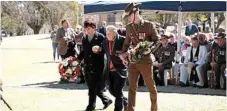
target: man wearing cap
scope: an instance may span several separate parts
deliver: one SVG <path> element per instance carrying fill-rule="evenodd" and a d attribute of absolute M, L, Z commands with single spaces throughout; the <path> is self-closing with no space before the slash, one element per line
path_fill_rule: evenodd
<path fill-rule="evenodd" d="M 207 50 L 205 46 L 199 45 L 199 41 L 197 37 L 193 37 L 191 40 L 192 46 L 187 48 L 187 50 L 184 65 L 183 64 L 180 68 L 180 86 L 184 87 L 188 81 L 188 80 L 192 81 L 194 86 L 202 87 L 204 83 L 200 71 L 201 64 L 203 64 L 205 63 L 205 59 L 207 54 Z"/>
<path fill-rule="evenodd" d="M 127 50 L 128 52 L 129 47 L 134 47 L 141 41 L 148 40 L 146 41 L 154 42 L 158 41 L 158 39 L 157 34 L 155 30 L 155 26 L 150 22 L 142 19 L 139 14 L 139 9 L 140 3 L 132 3 L 127 6 L 123 15 L 123 18 L 129 19 L 130 23 L 126 26 L 126 37 L 123 46 L 122 51 L 124 52 L 120 56 L 124 64 L 127 64 L 126 58 L 128 55 Z M 151 107 L 151 111 L 157 111 L 157 91 L 154 80 L 153 79 L 153 72 L 152 61 L 150 57 L 150 53 L 146 55 L 144 54 L 143 58 L 136 63 L 129 63 L 128 72 L 129 85 L 128 100 L 128 111 L 133 111 L 135 110 L 136 92 L 138 85 L 138 78 L 140 74 L 141 73 L 144 79 L 146 85 L 149 91 L 150 95 Z"/>
<path fill-rule="evenodd" d="M 174 57 L 175 53 L 174 47 L 172 47 L 169 43 L 168 45 L 168 41 L 169 37 L 166 35 L 161 35 L 160 41 L 162 45 L 155 53 L 155 57 L 157 61 L 153 63 L 154 69 L 155 72 L 157 69 L 160 76 L 160 79 L 157 78 L 157 73 L 154 73 L 154 77 L 156 85 L 158 83 L 162 86 L 164 86 L 164 70 L 167 69 L 171 69 L 172 65 L 172 61 L 174 61 Z"/>
<path fill-rule="evenodd" d="M 227 36 L 223 33 L 219 33 L 217 37 L 215 37 L 215 39 L 217 43 L 213 43 L 212 50 L 212 51 L 209 56 L 208 58 L 208 62 L 202 65 L 201 69 L 202 71 L 201 70 L 203 77 L 204 75 L 204 83 L 205 81 L 204 87 L 207 88 L 208 86 L 207 70 L 211 69 L 211 67 L 214 67 L 214 71 L 216 78 L 216 84 L 215 88 L 218 89 L 220 89 L 220 76 L 222 76 L 224 80 L 224 88 L 222 89 L 226 89 L 226 78 L 224 72 L 224 71 L 226 67 L 226 40 L 225 36 Z M 212 61 L 212 54 L 214 54 L 213 57 L 214 57 L 213 60 L 215 61 Z"/>

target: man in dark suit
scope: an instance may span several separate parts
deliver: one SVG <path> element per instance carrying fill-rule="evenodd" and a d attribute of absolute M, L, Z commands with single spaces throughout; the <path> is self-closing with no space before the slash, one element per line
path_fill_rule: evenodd
<path fill-rule="evenodd" d="M 84 59 L 85 69 L 85 79 L 87 83 L 89 92 L 89 103 L 86 109 L 86 111 L 92 111 L 95 109 L 96 105 L 96 96 L 98 96 L 102 101 L 104 105 L 104 108 L 102 109 L 106 109 L 112 102 L 103 92 L 103 91 L 105 87 L 105 77 L 103 72 L 104 68 L 104 55 L 103 45 L 104 36 L 101 34 L 95 31 L 96 27 L 95 22 L 94 22 L 90 20 L 86 20 L 84 23 L 85 32 L 85 36 L 83 38 L 82 42 L 82 46 L 83 48 L 78 57 L 78 58 L 80 61 Z"/>
<path fill-rule="evenodd" d="M 107 25 L 106 21 L 102 21 L 102 27 L 100 27 L 99 32 L 100 33 L 104 35 L 105 37 L 106 35 L 106 23 Z"/>
<path fill-rule="evenodd" d="M 117 29 L 115 26 L 111 25 L 112 26 L 107 26 L 107 34 L 106 38 L 103 43 L 103 47 L 105 52 L 106 52 L 107 58 L 107 63 L 105 66 L 105 70 L 107 75 L 108 73 L 109 81 L 109 92 L 116 98 L 115 101 L 115 106 L 114 111 L 122 111 L 124 107 L 126 110 L 127 106 L 127 99 L 123 94 L 123 89 L 125 85 L 127 78 L 127 69 L 125 65 L 123 63 L 119 56 L 119 54 L 121 54 L 122 47 L 124 42 L 124 37 L 117 34 Z"/>
<path fill-rule="evenodd" d="M 190 19 L 188 22 L 188 24 L 185 29 L 185 35 L 188 36 L 194 35 L 194 34 L 199 32 L 198 28 L 194 23 L 193 25 Z"/>
<path fill-rule="evenodd" d="M 119 35 L 124 36 L 126 36 L 126 30 L 127 29 L 123 28 L 123 24 L 121 22 L 119 25 L 120 27 L 117 31 Z"/>
<path fill-rule="evenodd" d="M 57 49 L 58 53 L 62 58 L 63 59 L 64 59 L 70 56 L 75 56 L 75 49 L 74 51 L 75 45 L 75 33 L 73 29 L 69 28 L 68 21 L 66 20 L 62 20 L 61 25 L 62 23 L 62 27 L 57 30 L 56 38 L 56 42 L 58 43 Z"/>

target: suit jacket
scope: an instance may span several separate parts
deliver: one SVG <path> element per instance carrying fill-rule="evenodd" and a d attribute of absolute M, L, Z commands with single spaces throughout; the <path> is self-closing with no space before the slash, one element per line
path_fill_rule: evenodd
<path fill-rule="evenodd" d="M 99 30 L 99 33 L 104 34 L 102 35 L 106 36 L 106 28 L 105 27 L 101 27 Z"/>
<path fill-rule="evenodd" d="M 189 36 L 199 32 L 198 27 L 197 26 L 193 24 L 190 31 L 189 26 L 190 25 L 186 26 L 185 33 L 186 36 Z"/>
<path fill-rule="evenodd" d="M 100 75 L 103 71 L 104 67 L 104 52 L 103 48 L 102 49 L 102 51 L 97 54 L 93 53 L 92 48 L 93 46 L 98 45 L 98 46 L 103 47 L 102 43 L 103 44 L 104 37 L 103 34 L 99 33 L 100 32 L 95 32 L 94 36 L 90 42 L 88 41 L 88 37 L 86 34 L 83 38 L 82 41 L 82 50 L 79 55 L 78 58 L 78 59 L 82 60 L 84 59 L 85 66 L 85 70 L 89 72 L 90 73 L 100 73 Z"/>
<path fill-rule="evenodd" d="M 60 27 L 57 31 L 56 37 L 56 41 L 58 44 L 57 50 L 59 55 L 65 55 L 68 49 L 68 41 L 63 38 L 64 36 L 65 38 L 65 31 L 63 27 L 61 29 Z M 68 31 L 70 32 L 68 32 L 72 39 L 73 38 L 75 41 L 75 31 L 74 33 L 73 29 L 68 28 Z"/>
<path fill-rule="evenodd" d="M 126 30 L 124 29 L 118 29 L 117 31 L 119 35 L 124 36 L 126 36 Z"/>
<path fill-rule="evenodd" d="M 104 71 L 108 73 L 110 69 L 109 67 L 110 65 L 110 61 L 112 61 L 114 67 L 117 71 L 120 76 L 124 78 L 128 77 L 127 76 L 127 73 L 124 73 L 127 71 L 127 67 L 123 64 L 121 58 L 120 60 L 119 54 L 123 53 L 122 52 L 122 49 L 125 37 L 124 37 L 120 35 L 119 34 L 116 38 L 112 47 L 112 55 L 110 55 L 109 46 L 109 44 L 107 38 L 105 38 L 105 40 L 103 42 L 103 47 L 105 52 L 107 56 L 107 62 L 105 66 L 105 70 Z"/>

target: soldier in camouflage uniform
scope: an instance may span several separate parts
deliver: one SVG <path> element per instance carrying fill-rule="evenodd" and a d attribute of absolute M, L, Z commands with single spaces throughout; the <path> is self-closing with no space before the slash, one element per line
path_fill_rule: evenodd
<path fill-rule="evenodd" d="M 164 86 L 164 70 L 167 69 L 171 69 L 172 67 L 172 62 L 174 61 L 175 51 L 174 47 L 172 47 L 169 43 L 168 45 L 168 41 L 169 37 L 166 35 L 161 35 L 160 42 L 161 40 L 162 45 L 155 53 L 155 57 L 157 61 L 153 63 L 154 67 L 154 71 L 157 70 L 158 70 L 158 73 L 154 73 L 154 78 L 156 83 L 158 83 L 162 86 Z M 157 78 L 157 74 L 159 73 L 160 77 L 160 79 Z"/>
<path fill-rule="evenodd" d="M 212 51 L 209 56 L 208 58 L 208 62 L 202 65 L 202 72 L 201 70 L 203 77 L 204 75 L 204 81 L 205 83 L 203 87 L 207 88 L 208 86 L 207 70 L 211 69 L 212 65 L 214 67 L 214 71 L 216 79 L 216 84 L 215 88 L 218 89 L 220 89 L 220 76 L 222 76 L 224 80 L 224 89 L 226 89 L 226 78 L 224 72 L 224 71 L 226 67 L 226 40 L 225 36 L 227 36 L 223 33 L 219 33 L 217 37 L 215 38 L 217 42 L 218 43 L 214 43 L 212 47 Z M 215 61 L 212 61 L 212 53 L 214 53 L 214 57 L 213 60 Z"/>

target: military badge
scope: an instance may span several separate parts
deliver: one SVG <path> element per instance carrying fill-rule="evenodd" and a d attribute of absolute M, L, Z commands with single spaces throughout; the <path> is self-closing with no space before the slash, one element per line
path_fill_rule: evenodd
<path fill-rule="evenodd" d="M 219 51 L 219 54 L 223 56 L 225 55 L 225 52 L 223 51 Z"/>
<path fill-rule="evenodd" d="M 139 33 L 139 38 L 140 40 L 144 40 L 145 38 L 145 33 Z"/>
<path fill-rule="evenodd" d="M 166 51 L 165 51 L 164 55 L 166 56 L 170 56 L 170 52 Z"/>

